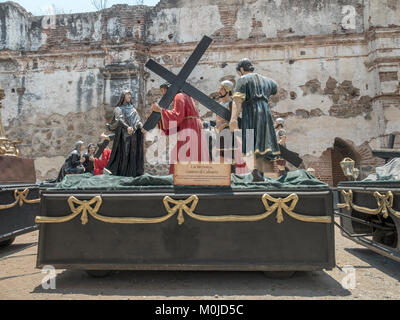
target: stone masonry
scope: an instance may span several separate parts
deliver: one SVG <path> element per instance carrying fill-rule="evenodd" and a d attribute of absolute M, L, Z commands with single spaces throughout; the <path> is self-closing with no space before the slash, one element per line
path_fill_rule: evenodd
<path fill-rule="evenodd" d="M 35 158 L 38 179 L 54 178 L 65 158 L 76 141 L 97 142 L 112 112 L 112 108 L 122 89 L 130 89 L 141 115 L 145 116 L 153 102 L 160 98 L 159 87 L 162 80 L 145 69 L 144 64 L 149 58 L 153 58 L 175 73 L 179 71 L 199 40 L 206 34 L 215 41 L 189 79 L 192 84 L 211 96 L 215 96 L 220 81 L 226 79 L 237 80 L 235 69 L 237 61 L 245 56 L 252 59 L 258 72 L 276 80 L 279 85 L 279 94 L 270 101 L 275 116 L 283 117 L 287 120 L 288 147 L 302 155 L 307 166 L 316 169 L 317 176 L 333 185 L 340 177 L 337 167 L 341 158 L 351 155 L 365 174 L 382 162 L 372 156 L 371 149 L 386 147 L 390 133 L 400 134 L 400 0 L 316 0 L 312 1 L 290 0 L 161 0 L 156 7 L 119 5 L 99 12 L 50 16 L 33 16 L 14 2 L 0 2 L 0 88 L 6 90 L 1 114 L 7 137 L 13 140 L 22 140 L 21 156 Z M 205 121 L 215 117 L 199 104 L 202 119 Z M 166 166 L 147 166 L 151 173 L 165 173 Z M 149 148 L 153 140 L 150 134 L 147 144 Z M 395 144 L 399 148 L 400 137 Z"/>

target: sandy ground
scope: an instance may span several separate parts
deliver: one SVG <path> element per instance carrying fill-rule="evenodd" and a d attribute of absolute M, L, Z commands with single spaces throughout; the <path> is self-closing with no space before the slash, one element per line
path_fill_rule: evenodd
<path fill-rule="evenodd" d="M 107 278 L 99 279 L 90 278 L 82 271 L 57 271 L 55 290 L 43 290 L 41 283 L 45 275 L 35 268 L 38 236 L 37 232 L 19 237 L 11 247 L 0 250 L 0 299 L 48 300 L 61 299 L 69 300 L 82 299 L 116 299 L 129 300 L 164 299 L 244 299 L 324 299 L 400 299 L 400 263 L 392 261 L 366 249 L 341 236 L 336 229 L 336 250 L 337 268 L 331 271 L 297 273 L 293 278 L 282 280 L 266 278 L 261 272 L 132 272 L 120 272 Z M 355 274 L 354 286 L 346 289 L 341 283 L 353 284 L 351 280 L 344 281 L 349 274 Z M 343 267 L 351 265 L 356 272 L 345 273 Z"/>

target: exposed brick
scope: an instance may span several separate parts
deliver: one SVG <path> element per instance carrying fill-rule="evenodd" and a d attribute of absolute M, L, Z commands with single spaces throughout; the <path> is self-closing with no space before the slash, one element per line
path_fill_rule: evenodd
<path fill-rule="evenodd" d="M 379 73 L 379 77 L 381 82 L 394 81 L 395 81 L 399 80 L 398 76 L 398 72 L 396 71 L 394 72 L 381 72 Z"/>

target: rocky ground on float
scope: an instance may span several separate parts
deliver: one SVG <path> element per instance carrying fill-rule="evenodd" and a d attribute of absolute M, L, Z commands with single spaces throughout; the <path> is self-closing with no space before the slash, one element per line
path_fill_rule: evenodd
<path fill-rule="evenodd" d="M 109 277 L 99 279 L 90 277 L 82 271 L 57 270 L 56 290 L 44 290 L 41 284 L 45 274 L 35 268 L 38 236 L 38 232 L 19 237 L 11 247 L 0 250 L 0 299 L 64 299 L 68 300 L 83 299 L 122 299 L 129 300 L 164 299 L 269 299 L 400 299 L 400 263 L 388 259 L 366 249 L 341 236 L 336 229 L 336 250 L 337 268 L 331 271 L 311 272 L 299 272 L 289 279 L 280 280 L 267 278 L 260 272 L 133 272 L 119 272 Z M 354 269 L 346 268 L 351 265 Z"/>

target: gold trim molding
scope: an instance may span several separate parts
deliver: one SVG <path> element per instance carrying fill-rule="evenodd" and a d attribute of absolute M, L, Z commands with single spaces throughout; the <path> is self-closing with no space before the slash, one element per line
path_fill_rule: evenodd
<path fill-rule="evenodd" d="M 400 212 L 393 209 L 393 204 L 394 196 L 391 190 L 386 194 L 382 194 L 378 192 L 374 192 L 374 196 L 376 200 L 378 208 L 372 209 L 355 205 L 353 202 L 353 191 L 351 190 L 348 191 L 342 190 L 342 195 L 346 203 L 338 204 L 338 209 L 346 209 L 349 213 L 353 210 L 366 214 L 371 215 L 377 215 L 381 214 L 385 219 L 389 218 L 389 212 L 398 218 L 400 218 Z"/>
<path fill-rule="evenodd" d="M 88 201 L 81 201 L 72 196 L 67 200 L 71 210 L 71 215 L 63 217 L 36 217 L 36 224 L 64 223 L 70 221 L 80 215 L 82 224 L 85 225 L 88 223 L 88 215 L 92 216 L 94 219 L 105 223 L 118 224 L 153 224 L 165 222 L 177 214 L 178 225 L 183 225 L 185 222 L 185 214 L 196 220 L 206 222 L 256 222 L 264 220 L 276 213 L 277 223 L 280 224 L 284 222 L 284 213 L 297 220 L 310 223 L 324 223 L 328 224 L 332 223 L 332 217 L 319 217 L 307 216 L 298 214 L 293 211 L 297 205 L 299 198 L 296 194 L 292 194 L 288 197 L 284 199 L 280 198 L 275 198 L 267 194 L 262 197 L 262 201 L 266 209 L 265 213 L 259 215 L 245 216 L 238 215 L 220 216 L 207 216 L 196 214 L 195 211 L 200 200 L 195 194 L 185 200 L 175 200 L 167 196 L 163 200 L 164 206 L 167 212 L 165 216 L 154 218 L 131 218 L 105 217 L 99 213 L 103 200 L 99 195 Z"/>
<path fill-rule="evenodd" d="M 0 155 L 5 155 L 19 157 L 20 153 L 18 146 L 18 145 L 22 143 L 18 141 L 16 142 L 12 142 L 7 139 L 8 138 L 0 137 Z"/>
<path fill-rule="evenodd" d="M 40 199 L 30 200 L 27 199 L 28 196 L 30 191 L 29 189 L 25 189 L 24 191 L 14 190 L 14 196 L 15 202 L 12 203 L 7 205 L 0 205 L 0 210 L 4 210 L 14 208 L 18 203 L 21 208 L 25 202 L 26 205 L 27 204 L 36 204 L 40 203 L 41 200 Z"/>

